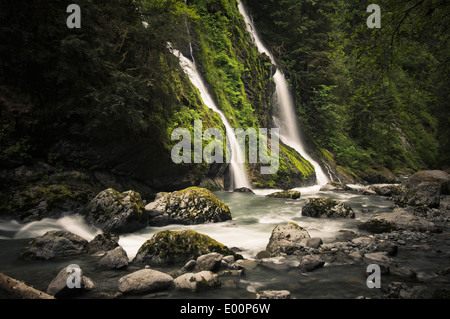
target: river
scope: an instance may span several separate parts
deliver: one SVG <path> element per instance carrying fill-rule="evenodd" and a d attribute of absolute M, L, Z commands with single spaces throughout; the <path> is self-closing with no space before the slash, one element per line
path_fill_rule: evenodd
<path fill-rule="evenodd" d="M 235 249 L 247 259 L 246 276 L 222 278 L 222 287 L 212 292 L 189 293 L 170 290 L 162 294 L 141 295 L 136 298 L 253 298 L 256 291 L 263 289 L 286 289 L 291 291 L 293 298 L 354 298 L 360 295 L 376 295 L 377 292 L 367 288 L 363 274 L 365 270 L 359 264 L 329 265 L 312 273 L 302 274 L 296 268 L 299 258 L 294 256 L 265 259 L 261 262 L 254 259 L 255 255 L 266 247 L 274 227 L 293 221 L 306 229 L 312 237 L 321 237 L 324 243 L 335 241 L 342 234 L 342 230 L 357 231 L 357 225 L 366 220 L 374 213 L 391 211 L 392 202 L 380 196 L 368 196 L 347 192 L 319 192 L 319 185 L 300 189 L 303 195 L 298 200 L 270 198 L 264 197 L 275 190 L 254 190 L 255 194 L 220 191 L 214 193 L 218 198 L 229 205 L 233 219 L 226 222 L 187 226 L 173 225 L 162 227 L 148 227 L 137 232 L 121 235 L 119 243 L 126 251 L 131 261 L 139 247 L 155 233 L 162 230 L 180 230 L 191 229 L 206 234 L 231 248 Z M 29 261 L 18 259 L 19 255 L 30 239 L 41 235 L 50 230 L 66 230 L 77 234 L 91 241 L 100 231 L 87 225 L 81 216 L 66 216 L 59 219 L 47 219 L 23 225 L 13 221 L 0 221 L 0 271 L 45 291 L 51 281 L 62 268 L 74 263 L 80 265 L 86 275 L 94 281 L 98 289 L 113 294 L 117 291 L 117 280 L 126 274 L 139 268 L 132 265 L 122 271 L 100 270 L 96 266 L 99 256 L 74 257 L 48 261 Z M 332 198 L 345 202 L 352 207 L 356 214 L 356 219 L 318 219 L 302 216 L 301 211 L 307 198 L 318 196 Z M 168 267 L 156 267 L 166 273 L 179 268 L 181 264 Z"/>

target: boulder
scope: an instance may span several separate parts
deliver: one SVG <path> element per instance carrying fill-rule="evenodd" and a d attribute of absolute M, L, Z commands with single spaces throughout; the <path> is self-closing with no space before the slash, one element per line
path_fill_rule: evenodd
<path fill-rule="evenodd" d="M 255 258 L 260 260 L 265 258 L 269 258 L 271 257 L 271 253 L 269 251 L 265 250 L 258 252 L 255 257 Z"/>
<path fill-rule="evenodd" d="M 396 198 L 396 203 L 401 206 L 408 206 L 406 205 L 415 206 L 426 206 L 430 208 L 435 208 L 440 206 L 441 187 L 438 182 L 422 182 L 417 184 L 413 184 L 406 188 L 405 192 L 401 195 Z"/>
<path fill-rule="evenodd" d="M 221 262 L 224 256 L 223 255 L 216 252 L 215 252 L 200 256 L 196 259 L 196 264 L 194 269 L 196 272 L 201 271 L 214 271 L 218 269 L 221 265 Z"/>
<path fill-rule="evenodd" d="M 290 299 L 291 295 L 291 293 L 287 290 L 263 290 L 265 291 L 261 291 L 257 292 L 256 297 L 256 299 Z"/>
<path fill-rule="evenodd" d="M 119 243 L 119 237 L 117 234 L 108 232 L 106 233 L 100 234 L 98 235 L 92 240 L 88 243 L 87 248 L 89 254 L 101 254 L 114 249 L 115 248 L 119 246 L 118 241 Z"/>
<path fill-rule="evenodd" d="M 273 255 L 278 255 L 281 253 L 292 254 L 303 246 L 310 237 L 310 236 L 307 230 L 292 222 L 291 222 L 286 225 L 282 225 L 276 226 L 273 230 L 266 249 L 268 251 Z"/>
<path fill-rule="evenodd" d="M 359 229 L 375 233 L 391 232 L 397 230 L 406 230 L 422 232 L 431 232 L 438 233 L 442 231 L 440 227 L 422 217 L 416 216 L 409 213 L 404 208 L 397 208 L 391 213 L 382 213 L 373 215 L 369 220 L 359 226 Z"/>
<path fill-rule="evenodd" d="M 118 288 L 120 292 L 128 294 L 138 294 L 154 292 L 161 291 L 166 289 L 170 287 L 173 283 L 173 278 L 169 275 L 162 272 L 150 269 L 143 269 L 120 278 L 118 282 Z"/>
<path fill-rule="evenodd" d="M 302 215 L 317 218 L 325 217 L 332 218 L 355 218 L 355 214 L 351 207 L 344 203 L 339 202 L 335 200 L 327 198 L 308 198 L 302 210 Z"/>
<path fill-rule="evenodd" d="M 190 260 L 195 259 L 202 255 L 208 254 L 212 252 L 216 252 L 222 255 L 232 255 L 238 258 L 243 257 L 235 254 L 232 250 L 208 236 L 191 230 L 184 231 L 161 231 L 157 233 L 149 240 L 142 245 L 134 258 L 133 263 L 148 264 L 161 264 L 184 263 Z"/>
<path fill-rule="evenodd" d="M 94 288 L 94 284 L 91 279 L 83 275 L 81 268 L 79 269 L 80 281 L 80 288 L 75 287 L 71 288 L 68 287 L 67 282 L 69 276 L 74 275 L 73 271 L 68 272 L 68 267 L 64 267 L 56 276 L 49 285 L 46 291 L 49 294 L 59 298 L 64 297 L 72 296 L 76 294 L 82 293 L 82 292 L 91 290 Z"/>
<path fill-rule="evenodd" d="M 174 287 L 179 290 L 186 290 L 196 292 L 196 291 L 213 289 L 220 287 L 221 283 L 219 276 L 210 271 L 202 271 L 197 273 L 187 273 L 182 275 L 178 277 L 174 280 Z"/>
<path fill-rule="evenodd" d="M 87 252 L 87 247 L 88 241 L 81 237 L 70 232 L 64 231 L 49 231 L 42 236 L 32 240 L 22 253 L 21 256 L 25 258 L 49 260 L 54 258 L 71 256 L 83 254 Z"/>
<path fill-rule="evenodd" d="M 129 260 L 126 251 L 120 246 L 119 246 L 114 249 L 109 251 L 102 257 L 98 263 L 99 268 L 112 269 L 122 269 L 128 266 L 128 262 Z"/>
<path fill-rule="evenodd" d="M 405 183 L 406 188 L 412 188 L 415 186 L 424 182 L 429 182 L 438 183 L 440 186 L 440 190 L 442 194 L 450 194 L 450 176 L 447 172 L 439 170 L 427 170 L 423 171 L 420 171 L 410 176 Z"/>
<path fill-rule="evenodd" d="M 210 191 L 204 188 L 195 187 L 191 187 L 183 190 L 165 194 L 161 196 L 153 202 L 144 207 L 150 217 L 149 224 L 152 226 L 164 226 L 170 224 L 177 224 L 190 225 L 211 222 L 220 222 L 232 219 L 228 205 L 222 202 Z"/>
<path fill-rule="evenodd" d="M 306 246 L 310 248 L 317 249 L 323 244 L 323 243 L 322 239 L 318 237 L 313 237 L 315 238 L 311 238 L 306 241 Z"/>
<path fill-rule="evenodd" d="M 373 185 L 369 186 L 369 189 L 374 191 L 377 195 L 390 197 L 391 196 L 396 195 L 400 195 L 404 193 L 404 187 L 399 185 Z"/>
<path fill-rule="evenodd" d="M 273 198 L 283 198 L 294 199 L 298 199 L 301 197 L 301 193 L 300 191 L 288 190 L 284 190 L 286 191 L 282 191 L 276 192 L 266 195 L 266 197 Z"/>
<path fill-rule="evenodd" d="M 148 224 L 148 214 L 145 210 L 140 194 L 134 191 L 128 191 L 121 193 L 111 188 L 109 188 L 101 192 L 89 203 L 84 211 L 84 214 L 87 222 L 105 232 L 127 233 L 139 230 L 147 226 Z"/>
<path fill-rule="evenodd" d="M 233 193 L 234 192 L 236 192 L 247 193 L 254 194 L 253 190 L 249 189 L 251 188 L 244 187 L 239 188 L 234 189 Z"/>
<path fill-rule="evenodd" d="M 301 258 L 300 263 L 298 266 L 301 272 L 310 272 L 323 267 L 325 263 L 319 255 L 306 255 Z"/>
<path fill-rule="evenodd" d="M 332 181 L 329 182 L 321 187 L 320 190 L 321 191 L 353 191 L 353 188 L 350 187 L 345 184 Z"/>

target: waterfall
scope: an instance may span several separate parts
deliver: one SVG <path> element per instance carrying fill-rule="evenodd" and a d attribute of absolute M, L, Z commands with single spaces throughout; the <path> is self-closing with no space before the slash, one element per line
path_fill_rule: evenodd
<path fill-rule="evenodd" d="M 276 72 L 273 78 L 276 86 L 277 111 L 278 115 L 274 115 L 274 122 L 280 129 L 280 138 L 283 143 L 295 149 L 299 154 L 313 165 L 316 173 L 316 184 L 321 185 L 326 184 L 329 180 L 322 168 L 308 153 L 305 148 L 302 134 L 298 126 L 293 99 L 286 79 L 276 62 L 272 54 L 265 46 L 261 40 L 247 11 L 243 4 L 239 1 L 238 6 L 239 10 L 245 21 L 247 29 L 251 36 L 259 52 L 264 53 L 270 57 L 272 64 L 277 67 Z"/>
<path fill-rule="evenodd" d="M 244 154 L 241 149 L 233 129 L 229 123 L 225 115 L 221 112 L 208 90 L 204 82 L 202 77 L 198 71 L 194 62 L 185 57 L 182 53 L 177 50 L 170 47 L 169 48 L 173 54 L 179 58 L 180 64 L 185 73 L 187 74 L 192 83 L 199 91 L 204 104 L 209 108 L 218 113 L 226 129 L 227 143 L 227 147 L 230 147 L 231 152 L 230 169 L 232 190 L 233 189 L 244 187 L 251 188 L 250 182 L 248 181 L 244 165 L 245 161 Z"/>

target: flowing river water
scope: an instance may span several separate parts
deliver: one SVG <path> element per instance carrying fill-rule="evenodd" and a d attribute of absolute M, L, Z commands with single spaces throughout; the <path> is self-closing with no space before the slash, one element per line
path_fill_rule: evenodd
<path fill-rule="evenodd" d="M 270 198 L 264 197 L 275 190 L 255 190 L 255 194 L 220 191 L 214 193 L 229 206 L 233 217 L 230 221 L 189 226 L 173 225 L 162 227 L 148 227 L 137 232 L 121 235 L 119 243 L 126 251 L 131 261 L 140 246 L 157 232 L 163 230 L 180 230 L 191 229 L 207 235 L 236 250 L 247 259 L 245 276 L 237 277 L 222 277 L 222 288 L 213 291 L 194 293 L 181 292 L 170 290 L 165 293 L 136 296 L 132 298 L 254 298 L 256 291 L 267 289 L 290 290 L 293 298 L 354 298 L 360 295 L 376 297 L 380 292 L 375 289 L 367 289 L 364 273 L 365 269 L 359 263 L 339 264 L 333 263 L 311 273 L 301 273 L 296 267 L 300 261 L 297 256 L 289 256 L 256 260 L 255 255 L 266 247 L 274 227 L 293 221 L 306 229 L 312 237 L 321 237 L 324 243 L 335 241 L 348 230 L 357 232 L 357 225 L 366 220 L 374 213 L 391 211 L 392 202 L 380 196 L 367 196 L 349 192 L 327 192 L 319 191 L 319 185 L 300 189 L 303 195 L 298 200 Z M 77 264 L 83 269 L 83 273 L 94 281 L 98 290 L 114 294 L 117 290 L 117 279 L 140 268 L 132 264 L 125 270 L 116 271 L 97 269 L 98 256 L 84 256 L 42 261 L 23 260 L 19 258 L 20 253 L 31 239 L 41 235 L 50 230 L 66 230 L 77 234 L 91 241 L 100 231 L 87 225 L 82 217 L 69 215 L 58 219 L 45 219 L 24 225 L 14 221 L 0 221 L 0 271 L 44 291 L 59 271 L 70 264 Z M 320 219 L 302 216 L 301 211 L 307 198 L 319 196 L 336 199 L 344 202 L 351 206 L 356 214 L 356 219 Z M 183 265 L 154 268 L 166 272 L 178 269 Z M 414 264 L 422 262 L 415 259 Z M 405 261 L 410 257 L 404 255 Z"/>

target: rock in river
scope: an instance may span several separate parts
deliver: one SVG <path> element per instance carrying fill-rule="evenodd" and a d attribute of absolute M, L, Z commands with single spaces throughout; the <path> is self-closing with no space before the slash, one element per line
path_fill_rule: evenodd
<path fill-rule="evenodd" d="M 169 275 L 156 270 L 148 269 L 143 269 L 120 278 L 118 282 L 118 288 L 120 292 L 124 293 L 133 294 L 137 294 L 154 292 L 164 290 L 170 287 L 173 283 L 173 278 Z"/>
<path fill-rule="evenodd" d="M 344 203 L 339 202 L 335 200 L 327 198 L 308 198 L 302 210 L 302 215 L 312 217 L 318 218 L 322 217 L 339 218 L 355 218 L 355 214 L 351 207 Z"/>
<path fill-rule="evenodd" d="M 197 273 L 187 273 L 182 275 L 178 277 L 174 280 L 174 285 L 176 289 L 181 290 L 197 291 L 204 290 L 212 289 L 220 287 L 221 283 L 218 275 L 210 271 L 202 271 Z"/>
<path fill-rule="evenodd" d="M 89 203 L 84 212 L 87 222 L 99 228 L 104 232 L 129 233 L 143 228 L 148 225 L 148 214 L 145 210 L 140 194 L 134 191 L 128 191 L 121 193 L 111 188 L 109 188 L 101 192 Z"/>
<path fill-rule="evenodd" d="M 170 224 L 177 224 L 190 225 L 211 222 L 220 222 L 232 219 L 229 207 L 218 199 L 212 192 L 204 188 L 195 187 L 191 187 L 184 190 L 163 194 L 156 200 L 145 207 L 150 216 L 149 224 L 153 226 L 164 226 Z"/>
<path fill-rule="evenodd" d="M 391 213 L 382 213 L 373 215 L 369 220 L 359 226 L 360 230 L 365 230 L 374 233 L 378 233 L 391 232 L 397 230 L 406 230 L 422 232 L 430 231 L 431 232 L 438 233 L 442 231 L 442 229 L 432 222 L 429 221 L 422 217 L 416 216 L 409 213 L 403 208 L 397 208 Z"/>
<path fill-rule="evenodd" d="M 179 231 L 167 231 L 159 231 L 149 240 L 142 245 L 134 258 L 133 263 L 148 264 L 160 264 L 183 263 L 193 259 L 197 259 L 199 256 L 215 252 L 225 256 L 230 255 L 241 258 L 241 256 L 235 254 L 232 250 L 208 236 L 191 230 Z"/>
<path fill-rule="evenodd" d="M 83 254 L 87 252 L 88 241 L 79 236 L 67 231 L 49 231 L 42 236 L 32 240 L 22 253 L 21 256 L 25 258 L 49 260 L 53 258 L 70 256 Z"/>
<path fill-rule="evenodd" d="M 127 254 L 124 249 L 120 246 L 119 246 L 114 249 L 109 251 L 102 257 L 98 263 L 99 268 L 112 269 L 120 269 L 124 268 L 128 266 L 128 258 Z"/>
<path fill-rule="evenodd" d="M 286 191 L 282 191 L 276 192 L 266 195 L 266 197 L 275 198 L 284 198 L 293 199 L 297 199 L 301 197 L 301 193 L 300 191 L 288 190 L 284 190 Z"/>
<path fill-rule="evenodd" d="M 286 225 L 282 225 L 276 226 L 273 230 L 268 244 L 266 248 L 267 251 L 274 255 L 277 255 L 281 253 L 292 254 L 306 244 L 306 240 L 310 239 L 310 236 L 307 230 L 292 222 L 291 222 Z"/>
<path fill-rule="evenodd" d="M 85 291 L 94 289 L 94 284 L 91 279 L 83 275 L 81 268 L 78 269 L 79 281 L 79 289 L 76 285 L 76 278 L 72 281 L 76 287 L 70 288 L 68 287 L 67 282 L 68 278 L 74 273 L 72 268 L 68 272 L 68 267 L 64 267 L 52 281 L 49 285 L 47 289 L 47 293 L 56 297 L 67 297 Z"/>

